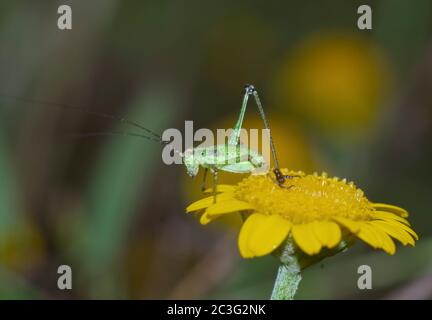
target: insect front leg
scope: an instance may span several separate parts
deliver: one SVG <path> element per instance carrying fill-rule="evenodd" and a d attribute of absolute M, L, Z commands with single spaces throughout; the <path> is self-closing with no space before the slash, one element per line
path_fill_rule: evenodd
<path fill-rule="evenodd" d="M 208 168 L 205 168 L 204 171 L 204 173 L 202 182 L 201 187 L 201 191 L 205 191 L 206 189 L 206 179 L 208 171 Z"/>
<path fill-rule="evenodd" d="M 213 203 L 216 203 L 217 191 L 218 172 L 218 170 L 214 168 L 213 170 L 212 168 L 213 174 Z"/>
<path fill-rule="evenodd" d="M 249 152 L 248 155 L 247 161 L 251 163 L 255 168 L 259 168 L 264 164 L 261 162 L 256 161 L 254 157 L 253 158 Z"/>

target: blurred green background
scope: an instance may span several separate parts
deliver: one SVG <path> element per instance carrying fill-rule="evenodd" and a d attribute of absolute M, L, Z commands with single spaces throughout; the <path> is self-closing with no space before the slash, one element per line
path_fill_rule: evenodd
<path fill-rule="evenodd" d="M 297 298 L 312 299 L 391 299 L 395 298 L 432 299 L 431 165 L 432 157 L 432 2 L 428 0 L 336 1 L 129 1 L 111 0 L 73 1 L 0 1 L 0 96 L 16 96 L 59 102 L 125 116 L 159 132 L 171 127 L 183 130 L 185 120 L 193 120 L 195 128 L 228 128 L 235 123 L 245 83 L 254 83 L 259 90 L 267 112 L 282 166 L 307 172 L 320 171 L 355 181 L 371 201 L 391 203 L 407 209 L 414 229 L 419 233 L 420 239 L 415 248 L 399 248 L 393 257 L 360 244 L 305 271 Z M 228 220 L 204 227 L 183 211 L 187 204 L 200 198 L 200 177 L 190 180 L 182 166 L 167 166 L 162 163 L 159 145 L 133 137 L 71 138 L 70 133 L 119 130 L 119 123 L 77 112 L 35 103 L 25 103 L 0 97 L 0 298 L 92 298 L 146 299 L 163 298 L 269 298 L 277 267 L 273 257 L 242 261 L 237 249 L 238 221 Z M 357 6 L 368 3 L 373 7 L 373 30 L 357 30 Z M 71 265 L 73 273 L 73 290 L 64 292 L 57 288 L 57 267 L 63 264 Z M 357 267 L 363 264 L 371 265 L 373 272 L 373 290 L 357 290 Z M 73 11 L 73 30 L 60 31 L 57 26 L 59 4 L 70 4 Z M 247 111 L 246 127 L 262 128 L 253 107 Z M 222 182 L 237 182 L 242 176 L 222 175 Z"/>

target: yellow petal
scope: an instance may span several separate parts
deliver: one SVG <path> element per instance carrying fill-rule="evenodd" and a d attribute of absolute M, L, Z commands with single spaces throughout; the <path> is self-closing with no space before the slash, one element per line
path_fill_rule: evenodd
<path fill-rule="evenodd" d="M 324 221 L 320 222 L 316 222 L 312 223 L 312 228 L 315 235 L 322 245 L 331 248 L 335 247 L 339 243 L 341 239 L 341 231 L 338 225 L 333 222 L 329 222 Z"/>
<path fill-rule="evenodd" d="M 250 204 L 249 203 L 234 199 L 230 199 L 222 201 L 218 201 L 207 208 L 205 212 L 209 215 L 218 215 L 230 213 L 239 211 L 248 210 L 252 210 L 254 207 Z"/>
<path fill-rule="evenodd" d="M 375 227 L 369 223 L 363 223 L 359 232 L 357 235 L 359 238 L 373 247 L 382 249 L 389 254 L 392 255 L 395 253 L 395 245 L 393 241 L 386 233 Z"/>
<path fill-rule="evenodd" d="M 315 235 L 313 229 L 312 224 L 301 224 L 299 225 L 294 225 L 292 229 L 292 234 L 295 241 L 298 246 L 306 253 L 310 255 L 313 255 L 317 253 L 321 250 L 321 244 Z"/>
<path fill-rule="evenodd" d="M 382 244 L 380 243 L 382 242 L 380 237 L 376 234 L 375 230 L 371 226 L 366 223 L 361 223 L 359 232 L 357 234 L 358 237 L 365 242 L 374 248 L 380 248 Z"/>
<path fill-rule="evenodd" d="M 381 248 L 386 252 L 391 255 L 393 255 L 395 252 L 396 247 L 395 246 L 394 241 L 384 232 L 380 229 L 375 227 L 369 223 L 368 223 L 374 231 L 376 235 L 380 238 L 381 243 L 380 248 Z"/>
<path fill-rule="evenodd" d="M 386 220 L 384 221 L 395 220 L 401 222 L 409 226 L 410 224 L 406 219 L 399 216 L 395 214 L 387 212 L 381 211 L 376 211 L 372 213 L 372 217 L 377 219 Z"/>
<path fill-rule="evenodd" d="M 384 211 L 393 213 L 398 215 L 404 218 L 408 217 L 409 214 L 408 213 L 405 209 L 392 205 L 380 203 L 374 203 L 373 206 L 376 210 L 380 211 Z"/>
<path fill-rule="evenodd" d="M 384 221 L 380 220 L 375 220 L 370 222 L 373 226 L 380 229 L 384 232 L 388 234 L 392 237 L 398 240 L 404 245 L 410 244 L 410 245 L 414 246 L 415 243 L 413 239 L 410 234 L 409 234 L 404 230 L 400 228 L 398 228 Z"/>
<path fill-rule="evenodd" d="M 262 218 L 260 222 L 254 225 L 249 232 L 249 236 L 247 240 L 247 245 L 250 251 L 256 256 L 263 256 L 268 254 L 275 250 L 286 238 L 292 226 L 292 223 L 278 215 L 273 215 L 267 216 L 267 215 Z"/>
<path fill-rule="evenodd" d="M 205 213 L 203 213 L 200 218 L 200 224 L 205 225 L 211 222 L 213 219 L 210 217 Z"/>
<path fill-rule="evenodd" d="M 218 184 L 216 189 L 217 191 L 217 193 L 232 192 L 234 192 L 236 186 L 232 185 Z M 213 188 L 209 188 L 205 190 L 204 193 L 211 193 L 213 192 Z"/>
<path fill-rule="evenodd" d="M 255 214 L 250 215 L 243 224 L 240 231 L 238 242 L 239 249 L 240 253 L 243 258 L 250 258 L 254 257 L 254 253 L 249 249 L 248 242 L 249 237 L 251 232 L 256 226 L 257 225 L 265 219 L 265 215 L 257 213 L 253 213 Z"/>
<path fill-rule="evenodd" d="M 189 213 L 201 210 L 206 208 L 212 205 L 214 201 L 213 195 L 208 197 L 204 198 L 197 201 L 191 204 L 186 208 L 186 212 Z M 232 193 L 225 193 L 223 194 L 217 195 L 216 200 L 217 202 L 222 201 L 224 201 L 228 199 L 234 199 Z"/>
<path fill-rule="evenodd" d="M 333 221 L 334 220 L 344 227 L 346 228 L 353 233 L 357 233 L 358 232 L 360 228 L 360 224 L 356 221 L 351 220 L 346 218 L 340 217 L 333 217 Z"/>
<path fill-rule="evenodd" d="M 418 240 L 419 238 L 417 234 L 408 226 L 398 221 L 392 220 L 385 220 L 385 222 L 394 226 L 397 228 L 405 230 L 407 232 L 414 237 L 415 240 Z"/>

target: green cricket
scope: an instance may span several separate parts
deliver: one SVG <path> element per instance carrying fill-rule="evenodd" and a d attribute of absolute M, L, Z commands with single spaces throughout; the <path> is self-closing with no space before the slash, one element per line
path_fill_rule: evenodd
<path fill-rule="evenodd" d="M 198 174 L 200 166 L 205 169 L 201 189 L 205 190 L 206 178 L 209 170 L 213 175 L 213 198 L 215 203 L 217 195 L 218 171 L 224 171 L 232 173 L 251 173 L 255 170 L 261 168 L 266 164 L 263 156 L 256 151 L 241 144 L 240 139 L 241 131 L 249 97 L 253 96 L 268 136 L 274 165 L 273 173 L 275 177 L 275 183 L 284 188 L 288 188 L 291 186 L 285 186 L 286 179 L 292 178 L 292 176 L 282 174 L 280 170 L 276 153 L 267 118 L 266 117 L 257 91 L 253 85 L 247 84 L 245 87 L 245 91 L 238 119 L 228 138 L 227 143 L 204 147 L 188 148 L 185 152 L 173 151 L 179 154 L 189 176 L 194 177 Z M 1 96 L 4 98 L 11 99 L 23 102 L 50 105 L 68 109 L 78 110 L 93 115 L 118 121 L 127 125 L 138 128 L 146 132 L 146 134 L 142 134 L 126 132 L 93 132 L 81 133 L 73 136 L 84 137 L 108 135 L 115 135 L 141 137 L 165 145 L 170 144 L 170 141 L 166 141 L 158 134 L 136 122 L 106 113 L 93 111 L 88 109 L 63 104 L 9 96 Z"/>
<path fill-rule="evenodd" d="M 209 170 L 213 173 L 213 194 L 214 202 L 216 202 L 217 190 L 217 183 L 218 171 L 224 171 L 234 173 L 250 173 L 259 168 L 265 165 L 264 157 L 254 150 L 240 144 L 240 136 L 245 113 L 249 98 L 252 94 L 257 105 L 259 113 L 269 138 L 270 146 L 274 163 L 274 167 L 273 172 L 275 176 L 277 184 L 281 187 L 285 187 L 285 180 L 293 177 L 291 176 L 282 174 L 280 170 L 278 161 L 268 122 L 257 91 L 253 85 L 247 84 L 245 87 L 245 92 L 238 120 L 229 137 L 228 143 L 200 148 L 192 148 L 187 150 L 181 155 L 189 175 L 193 177 L 197 175 L 200 167 L 205 168 L 202 185 L 202 190 L 204 190 L 206 177 Z"/>

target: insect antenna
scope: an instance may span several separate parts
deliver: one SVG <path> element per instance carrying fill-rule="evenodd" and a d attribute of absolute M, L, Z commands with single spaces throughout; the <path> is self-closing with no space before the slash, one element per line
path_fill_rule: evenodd
<path fill-rule="evenodd" d="M 82 107 L 73 106 L 68 104 L 49 101 L 45 101 L 33 99 L 14 96 L 6 95 L 0 95 L 0 98 L 5 99 L 14 100 L 20 102 L 26 103 L 30 103 L 44 105 L 79 111 L 89 114 L 97 116 L 102 118 L 106 118 L 118 121 L 140 129 L 143 130 L 155 138 L 161 140 L 161 136 L 149 129 L 136 122 L 123 117 L 116 116 L 105 112 L 94 111 L 88 108 Z"/>
<path fill-rule="evenodd" d="M 67 134 L 68 137 L 76 138 L 87 137 L 109 136 L 129 136 L 142 138 L 159 143 L 163 145 L 166 145 L 170 143 L 170 141 L 166 141 L 159 139 L 156 138 L 152 136 L 148 136 L 141 134 L 130 132 L 116 131 L 118 132 L 112 131 L 114 132 L 91 132 L 77 133 Z"/>
<path fill-rule="evenodd" d="M 66 135 L 69 137 L 76 138 L 96 137 L 103 136 L 125 136 L 123 137 L 130 136 L 135 137 L 142 138 L 159 143 L 163 146 L 170 145 L 171 141 L 162 140 L 162 138 L 156 138 L 154 137 L 132 132 L 118 131 L 113 131 L 109 132 L 92 132 L 74 133 Z M 182 159 L 184 157 L 182 152 L 174 148 L 172 149 L 174 153 L 179 154 Z"/>

